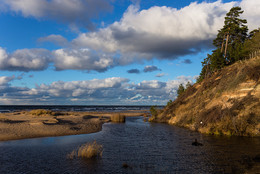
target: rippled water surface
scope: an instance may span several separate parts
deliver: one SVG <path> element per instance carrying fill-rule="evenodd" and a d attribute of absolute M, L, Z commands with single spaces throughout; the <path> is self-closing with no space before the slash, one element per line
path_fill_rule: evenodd
<path fill-rule="evenodd" d="M 257 173 L 260 168 L 260 138 L 252 138 L 234 137 L 230 138 L 209 136 L 204 135 L 184 129 L 164 124 L 160 124 L 143 122 L 142 117 L 132 117 L 127 119 L 125 124 L 114 124 L 112 123 L 104 124 L 101 132 L 90 134 L 58 137 L 29 139 L 14 141 L 0 142 L 0 173 L 246 173 Z M 98 160 L 87 160 L 75 159 L 71 160 L 66 158 L 68 154 L 79 146 L 87 142 L 91 142 L 94 140 L 103 145 L 104 149 L 102 159 Z M 191 146 L 195 138 L 205 146 Z M 122 167 L 125 162 L 129 167 L 127 168 Z"/>
<path fill-rule="evenodd" d="M 122 111 L 133 110 L 131 111 L 149 110 L 151 106 L 147 105 L 139 106 L 132 105 L 134 106 L 129 105 L 125 106 L 121 105 L 117 106 L 118 105 L 85 105 L 87 106 L 81 105 L 0 105 L 0 113 L 12 112 L 16 111 L 27 110 L 42 109 L 46 109 L 54 111 L 78 111 L 76 112 L 85 111 L 96 111 L 115 112 Z M 157 106 L 157 108 L 162 108 L 165 106 Z"/>

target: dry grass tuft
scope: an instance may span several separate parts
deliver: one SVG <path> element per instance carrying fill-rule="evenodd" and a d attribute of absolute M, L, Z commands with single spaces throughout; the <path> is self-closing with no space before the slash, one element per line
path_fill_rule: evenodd
<path fill-rule="evenodd" d="M 103 146 L 99 144 L 95 141 L 91 143 L 87 143 L 83 145 L 82 145 L 77 149 L 72 151 L 67 157 L 70 159 L 78 158 L 87 159 L 95 159 L 101 157 L 102 157 L 103 150 Z"/>
<path fill-rule="evenodd" d="M 55 113 L 49 110 L 39 109 L 35 109 L 37 110 L 31 110 L 30 113 L 32 115 L 38 116 L 47 115 L 55 115 Z"/>
<path fill-rule="evenodd" d="M 118 113 L 111 115 L 111 120 L 112 122 L 123 123 L 125 122 L 125 116 Z"/>

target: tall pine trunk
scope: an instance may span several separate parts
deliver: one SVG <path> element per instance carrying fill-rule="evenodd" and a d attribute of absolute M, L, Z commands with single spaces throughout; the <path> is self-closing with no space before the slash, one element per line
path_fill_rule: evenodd
<path fill-rule="evenodd" d="M 229 38 L 229 34 L 227 34 L 227 36 L 225 48 L 224 58 L 226 58 L 227 52 L 228 42 Z"/>

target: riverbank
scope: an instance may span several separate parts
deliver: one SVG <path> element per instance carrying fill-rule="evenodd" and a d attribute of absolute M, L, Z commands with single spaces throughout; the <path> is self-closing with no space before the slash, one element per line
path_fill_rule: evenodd
<path fill-rule="evenodd" d="M 260 136 L 260 61 L 260 57 L 257 57 L 246 60 L 237 62 L 218 71 L 202 81 L 191 86 L 187 89 L 173 102 L 168 104 L 164 109 L 157 112 L 150 120 L 156 122 L 163 122 L 197 131 L 208 134 L 234 136 Z"/>
<path fill-rule="evenodd" d="M 21 111 L 9 113 L 0 113 L 0 141 L 14 140 L 30 138 L 42 137 L 59 136 L 70 135 L 85 134 L 97 132 L 101 130 L 103 123 L 110 122 L 110 117 L 116 114 L 127 116 L 143 116 L 147 111 L 126 111 L 118 113 L 119 112 L 55 112 L 44 110 L 34 110 L 32 111 Z"/>
<path fill-rule="evenodd" d="M 236 137 L 224 137 L 209 136 L 167 124 L 158 124 L 143 122 L 141 117 L 128 117 L 125 124 L 104 124 L 100 132 L 92 134 L 85 134 L 78 136 L 64 136 L 58 137 L 29 139 L 18 141 L 10 141 L 0 142 L 1 151 L 0 152 L 0 165 L 1 163 L 0 173 L 93 173 L 97 174 L 110 173 L 209 173 L 258 173 L 260 165 L 259 161 L 260 149 L 260 138 Z M 84 144 L 93 142 L 94 141 L 103 146 L 103 150 L 102 159 L 93 160 L 71 159 L 67 158 L 70 153 Z M 192 146 L 194 139 L 203 144 L 203 146 Z"/>

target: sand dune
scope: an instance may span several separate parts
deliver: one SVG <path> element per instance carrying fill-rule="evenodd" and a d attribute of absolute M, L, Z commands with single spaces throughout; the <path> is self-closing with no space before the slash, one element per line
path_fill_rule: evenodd
<path fill-rule="evenodd" d="M 41 137 L 56 136 L 70 135 L 83 134 L 91 133 L 100 131 L 102 128 L 102 124 L 110 121 L 110 117 L 116 113 L 106 112 L 58 112 L 42 113 L 40 114 L 29 111 L 18 111 L 20 112 L 6 113 L 0 113 L 0 141 L 13 140 L 29 138 Z M 127 116 L 142 116 L 146 111 L 135 112 L 127 111 L 121 114 Z"/>

